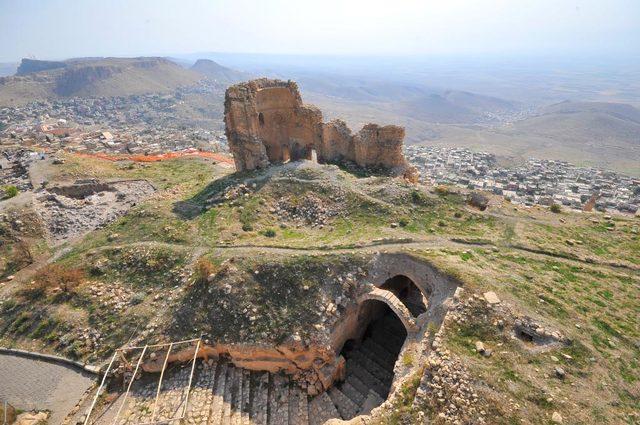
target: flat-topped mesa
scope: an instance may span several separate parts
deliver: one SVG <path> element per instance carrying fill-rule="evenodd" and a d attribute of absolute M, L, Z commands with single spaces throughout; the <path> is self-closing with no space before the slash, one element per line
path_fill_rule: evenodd
<path fill-rule="evenodd" d="M 392 125 L 384 126 L 369 123 L 354 135 L 343 120 L 339 120 L 323 123 L 321 111 L 316 106 L 303 104 L 297 84 L 292 81 L 271 80 L 263 78 L 231 86 L 226 90 L 225 105 L 225 122 L 227 139 L 238 171 L 265 168 L 273 164 L 312 158 L 314 151 L 320 163 L 351 161 L 362 167 L 381 167 L 395 175 L 400 175 L 412 181 L 417 181 L 417 170 L 408 164 L 402 152 L 403 141 L 405 133 L 402 127 Z"/>

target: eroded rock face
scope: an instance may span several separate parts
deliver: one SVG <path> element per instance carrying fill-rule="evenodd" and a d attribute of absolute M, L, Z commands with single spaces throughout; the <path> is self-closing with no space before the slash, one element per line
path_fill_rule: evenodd
<path fill-rule="evenodd" d="M 266 79 L 259 79 L 228 87 L 225 100 L 225 116 L 226 134 L 238 171 L 267 167 L 271 164 L 312 158 L 314 150 L 320 162 L 352 161 L 363 167 L 381 167 L 397 175 L 402 175 L 412 181 L 417 180 L 417 171 L 407 163 L 402 152 L 403 141 L 405 133 L 402 127 L 391 125 L 366 124 L 358 133 L 353 134 L 344 121 L 339 120 L 323 123 L 321 111 L 314 106 L 303 104 L 296 82 Z"/>

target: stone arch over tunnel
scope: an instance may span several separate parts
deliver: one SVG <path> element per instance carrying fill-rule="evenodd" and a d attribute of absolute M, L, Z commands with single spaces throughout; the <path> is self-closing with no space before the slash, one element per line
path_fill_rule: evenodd
<path fill-rule="evenodd" d="M 456 289 L 462 285 L 460 281 L 440 270 L 423 257 L 404 252 L 386 253 L 377 253 L 367 265 L 367 282 L 377 287 L 390 289 L 391 283 L 384 285 L 398 276 L 403 276 L 410 280 L 419 290 L 426 301 L 425 306 L 427 310 L 416 318 L 417 325 L 421 327 L 427 323 L 433 323 L 439 326 L 443 319 Z"/>
<path fill-rule="evenodd" d="M 415 282 L 405 275 L 399 274 L 387 279 L 379 288 L 392 292 L 407 308 L 413 317 L 417 317 L 427 311 L 428 301 L 426 296 L 415 283 Z"/>

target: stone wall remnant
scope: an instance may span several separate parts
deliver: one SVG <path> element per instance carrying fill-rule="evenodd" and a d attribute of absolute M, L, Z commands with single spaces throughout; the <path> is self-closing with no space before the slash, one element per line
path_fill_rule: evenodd
<path fill-rule="evenodd" d="M 321 111 L 316 106 L 303 104 L 296 82 L 262 78 L 232 86 L 227 89 L 225 99 L 225 122 L 227 139 L 238 171 L 265 168 L 273 164 L 312 158 L 314 151 L 320 163 L 351 161 L 362 167 L 379 167 L 415 182 L 418 176 L 415 168 L 409 165 L 404 156 L 402 150 L 405 133 L 404 128 L 394 125 L 380 126 L 376 124 L 367 124 L 354 135 L 343 120 L 334 120 L 324 124 Z"/>

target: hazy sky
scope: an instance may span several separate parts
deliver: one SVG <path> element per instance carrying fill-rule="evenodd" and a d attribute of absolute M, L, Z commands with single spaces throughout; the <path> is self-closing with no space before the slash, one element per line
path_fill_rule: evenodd
<path fill-rule="evenodd" d="M 231 52 L 321 54 L 505 54 L 522 53 L 583 54 L 587 53 L 640 54 L 640 0 L 323 0 L 317 1 L 293 0 L 0 0 L 0 61 L 15 61 L 22 57 L 53 59 L 84 56 L 164 55 L 197 52 Z"/>

